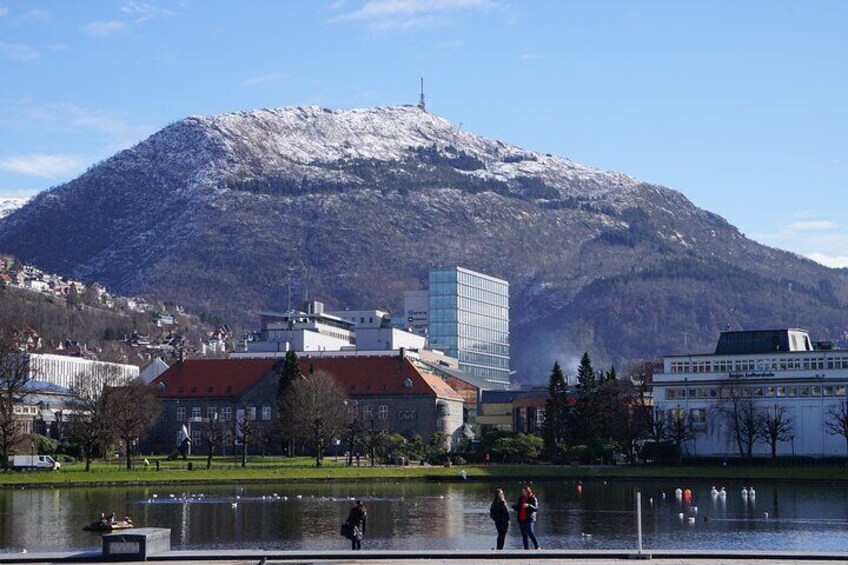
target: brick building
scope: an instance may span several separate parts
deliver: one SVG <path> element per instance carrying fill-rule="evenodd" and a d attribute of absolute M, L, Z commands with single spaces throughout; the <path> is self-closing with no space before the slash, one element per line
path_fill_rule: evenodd
<path fill-rule="evenodd" d="M 277 378 L 274 368 L 282 359 L 254 359 L 186 360 L 171 367 L 151 383 L 163 404 L 161 416 L 146 439 L 148 451 L 169 452 L 175 448 L 178 432 L 185 424 L 192 439 L 194 453 L 205 453 L 201 438 L 210 418 L 216 418 L 222 422 L 230 422 L 234 431 L 238 420 L 242 418 L 256 422 L 269 440 L 249 447 L 250 452 L 279 452 L 281 442 L 273 440 Z M 314 371 L 325 371 L 335 378 L 349 397 L 348 410 L 359 414 L 362 418 L 381 423 L 389 433 L 418 434 L 427 439 L 435 432 L 443 432 L 456 442 L 463 426 L 463 399 L 441 379 L 418 369 L 402 354 L 397 356 L 303 357 L 299 360 L 301 372 L 307 376 Z M 234 448 L 231 444 L 225 452 L 231 453 Z"/>

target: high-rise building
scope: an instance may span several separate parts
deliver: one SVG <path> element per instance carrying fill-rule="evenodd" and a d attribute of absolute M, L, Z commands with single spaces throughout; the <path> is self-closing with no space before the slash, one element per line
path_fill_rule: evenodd
<path fill-rule="evenodd" d="M 459 267 L 432 269 L 429 275 L 429 347 L 443 352 L 458 359 L 460 370 L 498 384 L 510 384 L 509 303 L 509 282 Z"/>

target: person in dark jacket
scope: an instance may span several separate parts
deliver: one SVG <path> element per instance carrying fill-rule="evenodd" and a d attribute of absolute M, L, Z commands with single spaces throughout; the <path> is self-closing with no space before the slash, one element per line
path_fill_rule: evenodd
<path fill-rule="evenodd" d="M 535 549 L 541 549 L 535 534 L 535 522 L 537 517 L 538 507 L 538 501 L 530 486 L 523 486 L 522 491 L 517 504 L 513 505 L 513 509 L 518 513 L 518 521 L 522 537 L 524 549 L 529 549 L 529 541 L 532 541 Z"/>
<path fill-rule="evenodd" d="M 504 546 L 505 538 L 509 528 L 510 516 L 504 493 L 502 489 L 497 489 L 494 500 L 490 508 L 490 516 L 495 524 L 497 532 L 497 549 L 502 550 Z"/>
<path fill-rule="evenodd" d="M 365 506 L 362 500 L 357 500 L 355 505 L 351 510 L 347 519 L 347 523 L 353 527 L 352 537 L 351 538 L 353 550 L 361 550 L 362 548 L 361 542 L 364 536 L 367 522 L 367 514 Z"/>

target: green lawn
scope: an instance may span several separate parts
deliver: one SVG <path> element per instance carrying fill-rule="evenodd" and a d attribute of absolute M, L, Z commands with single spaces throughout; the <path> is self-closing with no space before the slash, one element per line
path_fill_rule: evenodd
<path fill-rule="evenodd" d="M 64 465 L 60 472 L 16 472 L 0 473 L 0 487 L 37 486 L 108 485 L 149 483 L 172 484 L 280 481 L 362 480 L 405 479 L 461 480 L 460 474 L 464 470 L 469 480 L 514 479 L 518 480 L 571 479 L 705 479 L 836 481 L 848 483 L 848 468 L 819 467 L 669 466 L 636 466 L 574 467 L 543 465 L 507 465 L 452 467 L 423 467 L 415 465 L 408 467 L 347 467 L 331 458 L 325 459 L 324 467 L 315 469 L 313 460 L 305 458 L 287 459 L 275 457 L 249 459 L 247 468 L 241 468 L 233 458 L 219 458 L 213 461 L 213 468 L 206 471 L 204 457 L 189 458 L 194 470 L 188 471 L 186 461 L 160 461 L 160 471 L 155 470 L 155 463 L 146 468 L 142 464 L 129 472 L 116 463 L 96 462 L 90 472 L 85 472 L 82 464 Z"/>

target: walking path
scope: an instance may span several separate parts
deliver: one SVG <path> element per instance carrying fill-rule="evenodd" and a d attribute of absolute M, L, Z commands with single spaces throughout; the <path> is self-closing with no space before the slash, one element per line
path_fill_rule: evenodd
<path fill-rule="evenodd" d="M 353 565 L 357 564 L 404 565 L 467 565 L 485 562 L 497 565 L 538 564 L 601 565 L 639 562 L 634 552 L 616 551 L 562 551 L 558 550 L 526 551 L 517 550 L 500 552 L 484 551 L 364 551 L 355 553 L 335 551 L 315 552 L 282 552 L 245 550 L 241 551 L 173 551 L 155 555 L 147 563 L 180 563 L 184 565 L 205 564 L 238 565 Z M 835 563 L 848 563 L 848 553 L 744 552 L 663 551 L 651 553 L 648 563 L 662 565 L 831 565 Z M 76 553 L 69 552 L 48 554 L 0 554 L 0 564 L 101 563 L 100 552 Z"/>

